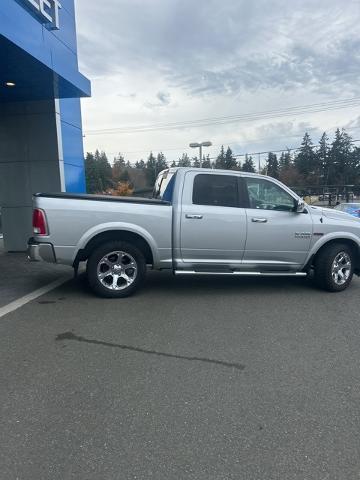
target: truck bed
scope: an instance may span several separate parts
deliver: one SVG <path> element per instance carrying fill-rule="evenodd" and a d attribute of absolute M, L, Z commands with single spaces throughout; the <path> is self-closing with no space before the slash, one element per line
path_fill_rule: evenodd
<path fill-rule="evenodd" d="M 34 195 L 34 197 L 43 198 L 67 199 L 78 200 L 89 200 L 93 201 L 114 202 L 133 203 L 137 204 L 154 205 L 168 205 L 171 203 L 160 199 L 140 197 L 126 196 L 96 195 L 92 194 L 61 193 L 38 193 Z"/>

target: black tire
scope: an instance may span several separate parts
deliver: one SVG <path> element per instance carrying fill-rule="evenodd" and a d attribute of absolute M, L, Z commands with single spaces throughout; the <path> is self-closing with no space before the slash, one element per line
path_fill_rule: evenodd
<path fill-rule="evenodd" d="M 94 249 L 89 258 L 87 264 L 87 275 L 89 286 L 97 295 L 107 298 L 123 298 L 131 295 L 143 284 L 146 274 L 146 262 L 143 253 L 136 247 L 124 241 L 109 241 Z M 130 283 L 121 276 L 125 275 L 129 279 Z M 133 269 L 134 271 L 133 275 L 130 274 Z M 98 277 L 102 274 L 103 278 Z M 116 258 L 117 251 L 119 254 Z M 126 255 L 119 255 L 123 253 Z M 108 275 L 105 274 L 109 271 Z"/>
<path fill-rule="evenodd" d="M 351 282 L 354 272 L 355 256 L 352 248 L 345 244 L 336 243 L 323 248 L 317 255 L 315 263 L 315 281 L 320 288 L 332 292 L 337 292 L 345 290 Z M 336 273 L 338 267 L 334 263 L 336 259 L 341 259 L 342 255 L 343 253 L 344 261 L 337 263 L 340 273 Z M 350 263 L 349 270 L 345 269 L 345 262 L 347 265 L 349 259 Z M 341 279 L 341 283 L 339 283 L 341 274 L 347 278 Z"/>

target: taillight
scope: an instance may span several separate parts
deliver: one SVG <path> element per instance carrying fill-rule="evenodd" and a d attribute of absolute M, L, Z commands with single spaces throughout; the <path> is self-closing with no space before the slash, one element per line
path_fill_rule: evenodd
<path fill-rule="evenodd" d="M 33 231 L 35 235 L 48 235 L 48 231 L 47 226 L 45 214 L 43 210 L 39 209 L 34 209 L 33 212 Z"/>

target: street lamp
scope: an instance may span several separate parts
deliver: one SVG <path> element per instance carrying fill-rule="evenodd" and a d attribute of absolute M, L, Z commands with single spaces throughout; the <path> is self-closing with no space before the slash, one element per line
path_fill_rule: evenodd
<path fill-rule="evenodd" d="M 189 147 L 194 148 L 199 148 L 199 153 L 200 169 L 202 165 L 202 148 L 204 147 L 208 147 L 212 146 L 212 143 L 209 141 L 204 141 L 206 142 L 198 143 L 191 143 L 190 142 Z"/>

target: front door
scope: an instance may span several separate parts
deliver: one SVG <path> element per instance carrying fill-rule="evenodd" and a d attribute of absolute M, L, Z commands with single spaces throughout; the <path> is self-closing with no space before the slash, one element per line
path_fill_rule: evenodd
<path fill-rule="evenodd" d="M 239 207 L 239 176 L 234 174 L 208 174 L 191 171 L 186 173 L 182 199 L 180 233 L 181 262 L 194 265 L 198 264 L 219 265 L 240 264 L 243 256 L 246 238 L 246 218 L 245 209 Z"/>
<path fill-rule="evenodd" d="M 275 267 L 279 269 L 295 269 L 304 263 L 309 250 L 313 231 L 312 218 L 310 212 L 296 213 L 295 208 L 295 198 L 279 185 L 271 180 L 254 177 L 244 178 L 248 197 L 247 220 L 247 239 L 243 263 L 245 269 L 247 265 L 254 268 L 271 269 Z"/>

